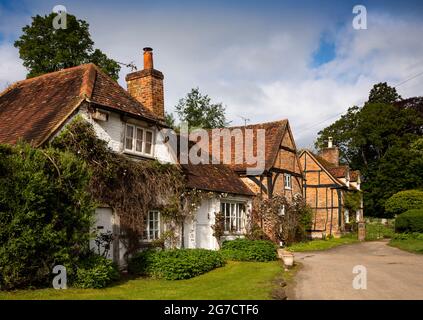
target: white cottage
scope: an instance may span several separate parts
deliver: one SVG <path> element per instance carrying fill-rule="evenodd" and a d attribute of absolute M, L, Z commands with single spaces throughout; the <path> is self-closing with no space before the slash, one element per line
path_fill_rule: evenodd
<path fill-rule="evenodd" d="M 124 154 L 135 161 L 140 160 L 156 159 L 163 163 L 178 163 L 176 152 L 166 142 L 162 129 L 167 127 L 164 121 L 163 74 L 153 67 L 152 48 L 144 48 L 144 69 L 127 75 L 128 92 L 93 64 L 88 64 L 70 68 L 17 82 L 0 94 L 0 143 L 13 144 L 22 139 L 36 146 L 40 146 L 51 140 L 76 116 L 81 116 L 93 125 L 98 137 L 108 142 L 109 147 L 115 152 Z M 211 195 L 202 202 L 194 218 L 186 222 L 181 235 L 187 248 L 197 248 L 218 249 L 218 244 L 211 229 L 216 212 L 224 212 L 227 237 L 241 236 L 245 233 L 253 194 L 232 170 L 222 165 L 183 165 L 188 181 L 188 187 L 208 191 Z M 110 207 L 97 208 L 95 227 L 101 232 L 119 233 L 119 218 Z M 153 208 L 146 217 L 145 243 L 156 240 L 166 229 L 159 212 Z M 108 257 L 122 264 L 125 248 L 121 242 L 114 242 Z"/>

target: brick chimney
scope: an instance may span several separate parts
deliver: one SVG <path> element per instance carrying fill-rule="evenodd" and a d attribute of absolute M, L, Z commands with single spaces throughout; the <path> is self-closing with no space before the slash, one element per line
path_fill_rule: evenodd
<path fill-rule="evenodd" d="M 132 96 L 144 105 L 143 106 L 159 118 L 164 118 L 164 98 L 163 81 L 164 77 L 162 73 L 154 68 L 153 61 L 153 49 L 146 46 L 143 50 L 144 69 L 142 70 L 131 73 L 126 76 L 127 85 L 127 89 L 130 95 Z"/>
<path fill-rule="evenodd" d="M 327 148 L 324 148 L 322 149 L 320 154 L 322 158 L 326 160 L 328 162 L 336 166 L 339 166 L 339 151 L 338 147 L 334 146 L 333 145 L 333 139 L 334 138 L 330 137 L 328 139 L 328 144 Z"/>

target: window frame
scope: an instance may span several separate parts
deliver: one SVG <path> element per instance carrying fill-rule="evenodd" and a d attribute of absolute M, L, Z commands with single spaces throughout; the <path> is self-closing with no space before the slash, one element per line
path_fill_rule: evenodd
<path fill-rule="evenodd" d="M 161 235 L 161 215 L 159 210 L 150 210 L 147 215 L 144 219 L 144 228 L 142 236 L 142 241 L 145 242 L 151 242 L 159 239 Z M 153 228 L 151 231 L 150 225 L 152 221 L 154 226 L 154 222 L 158 223 L 157 224 L 157 228 Z M 153 214 L 153 218 L 151 220 L 150 214 Z M 154 214 L 157 214 L 157 220 L 154 216 Z M 153 232 L 153 236 L 151 236 L 151 232 Z M 156 234 L 155 232 L 157 232 L 157 236 Z"/>
<path fill-rule="evenodd" d="M 243 234 L 245 231 L 245 221 L 247 213 L 247 206 L 246 202 L 242 201 L 225 200 L 220 202 L 220 210 L 223 217 L 224 230 L 224 234 Z M 230 228 L 228 228 L 227 220 L 229 220 L 229 224 Z M 229 216 L 227 213 L 227 208 L 229 208 Z"/>
<path fill-rule="evenodd" d="M 154 131 L 131 123 L 126 123 L 125 125 L 124 152 L 148 157 L 154 157 L 154 148 L 155 144 L 154 141 Z M 150 153 L 146 153 L 145 151 L 147 143 L 147 132 L 151 134 L 151 138 Z M 130 141 L 128 135 L 128 127 L 132 127 L 131 149 L 127 148 L 127 141 Z M 141 147 L 141 151 L 137 151 L 137 144 L 140 139 L 138 139 L 138 131 L 141 130 L 142 132 Z"/>
<path fill-rule="evenodd" d="M 284 176 L 284 188 L 287 190 L 292 190 L 292 175 L 287 173 L 285 173 Z M 286 183 L 289 182 L 289 184 Z"/>

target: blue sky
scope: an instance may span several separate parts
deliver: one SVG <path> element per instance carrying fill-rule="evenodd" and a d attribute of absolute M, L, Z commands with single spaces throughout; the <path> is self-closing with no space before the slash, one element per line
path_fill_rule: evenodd
<path fill-rule="evenodd" d="M 65 5 L 70 13 L 89 22 L 91 34 L 96 46 L 118 61 L 127 62 L 133 61 L 141 67 L 141 49 L 146 46 L 154 47 L 155 67 L 164 73 L 166 110 L 172 111 L 175 103 L 193 87 L 198 86 L 215 101 L 226 104 L 228 118 L 234 124 L 242 124 L 241 115 L 257 122 L 289 118 L 298 146 L 310 147 L 318 131 L 335 120 L 337 115 L 352 105 L 363 103 L 373 83 L 384 81 L 394 84 L 423 71 L 423 1 L 193 1 L 43 1 L 0 1 L 0 89 L 26 75 L 13 42 L 19 37 L 22 27 L 30 22 L 33 15 L 49 13 L 56 4 Z M 353 5 L 366 5 L 368 30 L 352 29 Z M 397 88 L 404 97 L 423 95 L 423 77 L 418 77 Z M 125 87 L 124 76 L 130 71 L 122 67 L 119 83 Z"/>

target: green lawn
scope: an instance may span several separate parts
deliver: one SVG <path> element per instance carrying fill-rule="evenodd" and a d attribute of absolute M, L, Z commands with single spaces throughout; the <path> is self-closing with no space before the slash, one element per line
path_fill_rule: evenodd
<path fill-rule="evenodd" d="M 315 251 L 324 250 L 339 246 L 341 245 L 354 243 L 358 242 L 357 235 L 356 234 L 352 234 L 339 238 L 333 238 L 325 240 L 312 240 L 312 241 L 296 243 L 286 248 L 291 251 L 298 252 L 311 251 Z"/>
<path fill-rule="evenodd" d="M 58 290 L 50 289 L 24 290 L 9 292 L 0 292 L 0 299 L 90 299 L 147 299 L 151 300 L 168 299 L 261 299 L 270 299 L 270 293 L 276 286 L 274 280 L 285 275 L 280 261 L 266 262 L 235 262 L 229 261 L 226 266 L 214 270 L 208 273 L 191 279 L 174 281 L 143 278 L 128 280 L 104 289 L 76 289 Z"/>
<path fill-rule="evenodd" d="M 366 241 L 381 240 L 379 239 L 390 238 L 395 234 L 394 229 L 394 222 L 389 220 L 388 224 L 384 224 L 380 223 L 378 219 L 374 219 L 367 223 L 366 224 Z"/>

